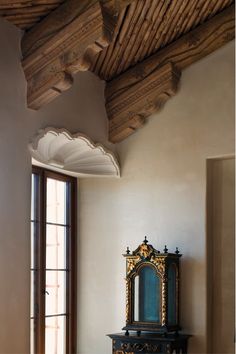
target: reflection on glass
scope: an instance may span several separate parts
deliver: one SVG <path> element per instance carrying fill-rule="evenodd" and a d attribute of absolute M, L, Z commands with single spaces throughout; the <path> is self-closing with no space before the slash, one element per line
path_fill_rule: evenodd
<path fill-rule="evenodd" d="M 144 322 L 159 322 L 160 318 L 159 319 L 160 297 L 160 279 L 156 272 L 151 266 L 145 266 L 140 269 L 139 273 L 139 277 L 135 277 L 134 284 L 135 293 L 134 298 L 134 320 Z"/>
<path fill-rule="evenodd" d="M 35 205 L 35 201 L 36 185 L 36 180 L 37 176 L 34 174 L 32 174 L 31 181 L 31 220 L 35 220 L 36 217 L 35 212 L 36 207 Z"/>
<path fill-rule="evenodd" d="M 30 353 L 33 354 L 35 353 L 34 347 L 34 343 L 35 327 L 35 321 L 36 320 L 32 319 L 30 321 Z"/>
<path fill-rule="evenodd" d="M 56 179 L 47 178 L 47 206 L 46 204 L 47 212 L 47 222 L 63 224 L 66 224 L 66 182 L 55 180 Z"/>
<path fill-rule="evenodd" d="M 46 271 L 46 290 L 45 299 L 46 303 L 45 305 L 46 311 L 46 315 L 64 314 L 66 311 L 66 272 L 64 271 Z"/>
<path fill-rule="evenodd" d="M 176 266 L 173 264 L 172 263 L 169 267 L 168 272 L 168 323 L 173 325 L 176 324 L 177 320 L 176 315 Z"/>
<path fill-rule="evenodd" d="M 35 243 L 36 233 L 35 222 L 31 222 L 31 268 L 34 268 L 35 266 L 35 256 L 34 258 L 35 252 Z"/>
<path fill-rule="evenodd" d="M 134 321 L 139 321 L 139 275 L 137 275 L 134 279 Z"/>
<path fill-rule="evenodd" d="M 65 338 L 66 330 L 66 317 L 64 316 L 58 316 L 56 317 L 50 317 L 45 319 L 45 354 L 66 354 Z"/>
<path fill-rule="evenodd" d="M 46 246 L 46 268 L 49 269 L 65 269 L 66 267 L 66 227 L 60 226 L 51 225 L 47 225 Z"/>
<path fill-rule="evenodd" d="M 35 283 L 35 277 L 36 273 L 35 271 L 31 271 L 31 296 L 30 301 L 31 299 L 30 304 L 30 318 L 35 317 L 35 312 L 34 299 Z"/>

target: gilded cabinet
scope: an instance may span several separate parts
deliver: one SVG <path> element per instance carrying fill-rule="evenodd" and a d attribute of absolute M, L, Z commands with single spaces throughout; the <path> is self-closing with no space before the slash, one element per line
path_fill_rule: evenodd
<path fill-rule="evenodd" d="M 145 238 L 142 244 L 131 254 L 128 248 L 125 255 L 126 259 L 126 325 L 123 329 L 128 330 L 162 332 L 177 331 L 180 329 L 179 322 L 179 259 L 181 256 L 178 250 L 174 253 L 169 253 L 166 247 L 162 253 L 158 250 L 154 249 Z"/>
<path fill-rule="evenodd" d="M 145 237 L 144 241 L 139 245 L 137 249 L 131 253 L 128 247 L 125 255 L 126 261 L 126 324 L 123 328 L 125 333 L 108 335 L 112 340 L 112 354 L 134 354 L 138 353 L 149 354 L 166 354 L 179 353 L 186 354 L 189 335 L 177 333 L 180 329 L 179 318 L 179 307 L 180 255 L 177 247 L 174 253 L 170 253 L 165 245 L 163 252 L 161 252 L 150 245 Z"/>

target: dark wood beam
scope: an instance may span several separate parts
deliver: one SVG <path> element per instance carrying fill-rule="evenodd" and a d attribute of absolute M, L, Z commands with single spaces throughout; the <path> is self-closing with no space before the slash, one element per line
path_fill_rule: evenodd
<path fill-rule="evenodd" d="M 115 142 L 121 141 L 132 133 L 139 127 L 144 124 L 146 118 L 151 114 L 159 109 L 164 102 L 158 98 L 164 95 L 165 99 L 173 95 L 176 91 L 179 72 L 222 46 L 234 38 L 235 34 L 235 10 L 233 5 L 203 24 L 199 26 L 173 43 L 127 71 L 106 84 L 105 94 L 107 114 L 109 121 L 109 133 L 110 141 Z M 156 77 L 157 83 L 154 82 Z"/>
<path fill-rule="evenodd" d="M 118 14 L 117 5 L 117 1 L 111 0 L 105 0 L 101 1 L 95 0 L 68 0 L 51 13 L 43 20 L 23 36 L 22 43 L 22 52 L 23 58 L 22 63 L 28 85 L 27 99 L 29 108 L 38 109 L 43 105 L 49 102 L 64 91 L 70 87 L 73 81 L 73 74 L 81 70 L 87 70 L 91 64 L 93 56 L 100 51 L 110 43 L 116 24 Z"/>

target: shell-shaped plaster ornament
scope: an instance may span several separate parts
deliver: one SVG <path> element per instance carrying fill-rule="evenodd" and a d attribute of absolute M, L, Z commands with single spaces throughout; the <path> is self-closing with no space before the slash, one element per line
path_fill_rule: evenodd
<path fill-rule="evenodd" d="M 120 177 L 120 170 L 119 165 L 113 153 L 109 151 L 99 144 L 94 144 L 89 138 L 84 135 L 79 133 L 75 134 L 70 134 L 66 129 L 58 129 L 50 127 L 39 131 L 39 133 L 33 140 L 29 147 L 31 154 L 33 164 L 71 175 L 77 177 L 91 177 L 95 176 L 108 177 Z"/>

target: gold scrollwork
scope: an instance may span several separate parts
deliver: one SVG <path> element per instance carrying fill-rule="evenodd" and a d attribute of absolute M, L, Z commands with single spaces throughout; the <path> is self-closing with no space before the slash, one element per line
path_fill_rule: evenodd
<path fill-rule="evenodd" d="M 152 256 L 150 261 L 154 264 L 157 269 L 158 272 L 163 276 L 165 273 L 166 266 L 165 265 L 165 257 L 156 257 Z"/>
<path fill-rule="evenodd" d="M 166 277 L 163 279 L 162 286 L 162 326 L 166 325 L 167 317 L 167 281 L 168 281 Z"/>
<path fill-rule="evenodd" d="M 128 259 L 127 262 L 127 275 L 131 273 L 134 268 L 135 268 L 137 263 L 138 263 L 140 259 L 139 257 L 134 257 L 136 258 Z"/>
<path fill-rule="evenodd" d="M 126 323 L 127 325 L 130 321 L 130 315 L 131 307 L 130 309 L 131 299 L 131 281 L 128 277 L 126 280 Z"/>
<path fill-rule="evenodd" d="M 142 243 L 144 244 L 141 244 L 139 248 L 139 252 L 140 256 L 146 258 L 150 257 L 151 254 L 153 250 L 153 248 L 149 245 Z"/>

